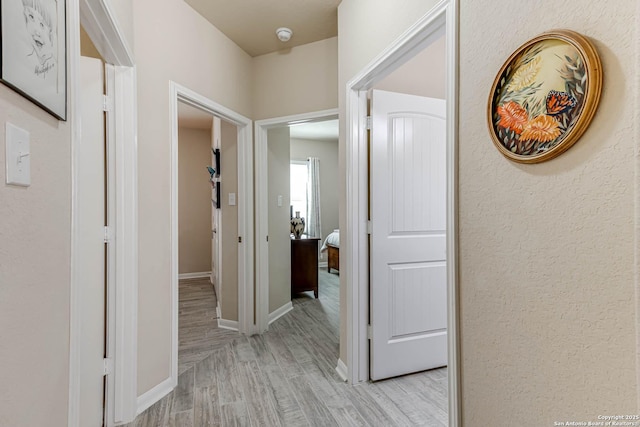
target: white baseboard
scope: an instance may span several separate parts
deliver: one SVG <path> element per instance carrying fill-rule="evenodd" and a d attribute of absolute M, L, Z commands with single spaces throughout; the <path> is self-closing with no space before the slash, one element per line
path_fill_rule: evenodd
<path fill-rule="evenodd" d="M 341 379 L 346 382 L 348 378 L 348 370 L 346 366 L 340 358 L 338 361 L 337 367 L 335 369 Z"/>
<path fill-rule="evenodd" d="M 322 262 L 319 262 L 318 266 L 321 268 L 326 267 L 328 267 L 328 262 L 326 261 Z"/>
<path fill-rule="evenodd" d="M 184 279 L 206 278 L 211 278 L 211 273 L 210 271 L 208 272 L 201 272 L 187 273 L 183 273 L 178 276 L 179 280 Z"/>
<path fill-rule="evenodd" d="M 278 308 L 273 312 L 269 314 L 269 319 L 268 323 L 269 325 L 284 315 L 292 310 L 293 310 L 293 306 L 291 301 Z"/>
<path fill-rule="evenodd" d="M 137 398 L 137 411 L 136 415 L 140 414 L 171 392 L 175 388 L 177 384 L 177 379 L 170 377 L 165 380 Z"/>
<path fill-rule="evenodd" d="M 222 319 L 223 318 L 218 318 L 217 323 L 218 323 L 218 327 L 222 329 L 226 329 L 231 330 L 238 331 L 239 329 L 238 321 Z"/>

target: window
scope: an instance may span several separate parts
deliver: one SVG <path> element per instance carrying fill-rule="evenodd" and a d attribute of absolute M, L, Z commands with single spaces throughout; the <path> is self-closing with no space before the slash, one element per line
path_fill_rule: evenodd
<path fill-rule="evenodd" d="M 308 169 L 306 161 L 291 161 L 290 166 L 290 197 L 292 209 L 291 215 L 295 218 L 296 212 L 300 212 L 301 217 L 307 218 L 307 189 Z"/>

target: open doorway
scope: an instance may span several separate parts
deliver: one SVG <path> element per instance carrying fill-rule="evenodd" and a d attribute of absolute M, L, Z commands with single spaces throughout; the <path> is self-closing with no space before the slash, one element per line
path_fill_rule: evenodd
<path fill-rule="evenodd" d="M 370 340 L 370 379 L 376 380 L 429 370 L 438 378 L 446 377 L 447 356 L 446 245 L 446 133 L 445 32 L 442 26 L 421 51 L 374 86 L 368 93 L 371 122 L 369 152 L 369 220 L 370 225 L 369 254 L 370 271 L 369 286 L 371 335 Z"/>
<path fill-rule="evenodd" d="M 171 334 L 172 357 L 171 364 L 172 370 L 167 392 L 179 384 L 179 367 L 186 368 L 179 360 L 179 311 L 180 241 L 179 237 L 180 209 L 179 175 L 180 171 L 180 141 L 179 110 L 181 103 L 193 109 L 187 110 L 183 105 L 182 110 L 205 115 L 203 119 L 212 123 L 213 131 L 204 130 L 208 135 L 202 149 L 200 164 L 187 166 L 196 170 L 196 179 L 202 186 L 202 198 L 213 207 L 203 208 L 202 222 L 203 226 L 202 234 L 206 234 L 206 240 L 202 235 L 203 264 L 198 269 L 209 267 L 209 271 L 199 272 L 208 277 L 202 278 L 212 297 L 214 292 L 210 277 L 211 261 L 215 256 L 212 250 L 213 223 L 211 219 L 224 205 L 229 207 L 228 223 L 221 228 L 231 231 L 228 237 L 229 250 L 220 251 L 221 255 L 227 254 L 235 259 L 236 268 L 226 268 L 227 272 L 236 275 L 226 286 L 223 276 L 217 298 L 220 302 L 221 309 L 216 311 L 217 326 L 251 335 L 254 326 L 253 305 L 253 294 L 247 292 L 253 282 L 253 190 L 250 184 L 253 179 L 251 164 L 252 160 L 251 125 L 250 120 L 174 82 L 170 82 L 170 96 L 172 100 L 171 123 L 171 163 L 170 167 L 171 185 L 171 266 L 172 291 L 171 298 L 172 327 Z M 216 164 L 212 145 L 221 147 L 219 154 L 221 165 Z M 228 136 L 230 150 L 226 157 L 229 164 L 225 163 L 225 128 Z M 212 179 L 207 166 L 217 169 Z M 222 136 L 220 142 L 215 141 L 215 134 Z M 213 183 L 224 192 L 216 192 Z M 231 227 L 232 221 L 237 221 L 237 227 Z M 217 130 L 216 121 L 221 123 Z"/>
<path fill-rule="evenodd" d="M 323 243 L 330 234 L 338 235 L 338 195 L 335 190 L 338 184 L 338 121 L 333 119 L 273 127 L 267 131 L 267 179 L 269 256 L 269 324 L 290 310 L 296 302 L 301 302 L 307 297 L 318 298 L 322 288 L 328 298 L 330 294 L 334 300 L 331 307 L 327 307 L 327 312 L 336 312 L 330 323 L 339 324 L 339 310 L 337 268 L 327 275 L 327 250 Z M 301 235 L 297 236 L 291 221 L 299 223 L 298 230 Z M 333 242 L 337 250 L 339 243 L 337 238 Z"/>
<path fill-rule="evenodd" d="M 178 363 L 179 384 L 181 375 L 206 358 L 230 338 L 238 335 L 229 331 L 238 331 L 238 208 L 237 204 L 238 162 L 237 156 L 238 138 L 237 126 L 208 112 L 180 101 L 178 107 L 178 270 L 179 274 Z"/>
<path fill-rule="evenodd" d="M 311 296 L 310 289 L 317 299 L 319 293 L 328 301 L 324 306 L 328 322 L 339 329 L 339 266 L 335 264 L 328 265 L 330 251 L 339 251 L 339 236 L 338 215 L 339 211 L 338 182 L 338 119 L 290 125 L 290 218 L 302 217 L 305 221 L 303 236 L 309 239 L 318 239 L 319 253 L 312 249 L 309 259 L 318 258 L 318 273 L 317 288 L 314 283 L 315 277 L 306 277 L 313 268 L 306 268 L 304 259 L 300 259 L 300 248 L 295 246 L 301 243 L 294 238 L 291 244 L 291 254 L 294 258 L 291 270 L 291 296 L 293 304 L 299 304 Z"/>
<path fill-rule="evenodd" d="M 457 275 L 455 174 L 456 170 L 456 17 L 455 2 L 444 1 L 433 9 L 390 46 L 381 57 L 366 67 L 347 85 L 346 148 L 347 211 L 345 264 L 347 288 L 347 353 L 349 382 L 357 383 L 405 374 L 446 365 L 446 375 L 442 380 L 448 408 L 445 412 L 450 426 L 459 424 L 456 279 Z M 438 112 L 418 110 L 415 105 L 401 104 L 386 108 L 386 93 L 405 100 L 426 98 L 424 93 L 412 94 L 425 81 L 425 74 L 434 69 L 444 68 L 444 88 L 439 89 L 444 101 L 435 94 L 427 94 L 429 102 Z M 418 54 L 444 42 L 444 53 L 439 59 L 443 68 L 428 62 L 418 67 L 418 75 L 409 70 L 412 62 L 421 62 Z M 415 344 L 432 337 L 437 337 L 435 356 L 423 348 L 412 348 Z M 388 349 L 396 346 L 397 352 L 381 353 L 375 341 Z M 440 134 L 439 144 L 433 144 L 430 133 Z M 393 367 L 387 373 L 377 369 L 386 365 Z M 415 241 L 426 240 L 416 247 L 410 245 Z M 424 215 L 415 217 L 416 210 L 421 210 Z M 429 307 L 432 298 L 439 302 Z M 440 212 L 430 212 L 436 205 Z M 435 182 L 439 190 L 432 191 Z M 381 115 L 376 111 L 382 105 Z M 387 90 L 375 92 L 382 87 Z"/>
<path fill-rule="evenodd" d="M 327 275 L 327 253 L 321 250 L 326 237 L 338 228 L 338 196 L 336 191 L 338 171 L 337 114 L 335 110 L 319 112 L 260 121 L 256 123 L 256 182 L 258 198 L 256 208 L 258 245 L 257 250 L 257 324 L 259 333 L 266 331 L 268 326 L 293 308 L 293 304 L 320 297 L 320 304 L 328 303 L 326 313 L 335 312 L 332 322 L 339 326 L 339 307 L 337 269 Z M 300 239 L 295 239 L 290 221 L 296 216 L 304 219 L 305 226 Z M 335 300 L 331 303 L 322 299 L 323 282 L 326 287 L 325 297 Z M 331 285 L 336 285 L 333 293 Z"/>

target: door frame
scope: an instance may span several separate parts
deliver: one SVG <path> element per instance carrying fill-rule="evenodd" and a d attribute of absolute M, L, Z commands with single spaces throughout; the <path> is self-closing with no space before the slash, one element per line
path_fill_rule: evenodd
<path fill-rule="evenodd" d="M 344 227 L 346 238 L 342 254 L 347 286 L 347 377 L 350 383 L 355 384 L 369 380 L 369 343 L 367 337 L 367 328 L 369 320 L 369 266 L 367 222 L 368 218 L 368 182 L 367 93 L 374 85 L 417 54 L 430 42 L 433 35 L 445 25 L 446 31 L 447 158 L 447 283 L 448 377 L 449 426 L 459 426 L 461 417 L 459 353 L 458 298 L 458 230 L 457 223 L 458 203 L 457 199 L 458 83 L 458 0 L 442 0 L 437 4 L 359 73 L 346 84 L 346 178 L 347 222 Z"/>
<path fill-rule="evenodd" d="M 253 143 L 252 120 L 237 113 L 175 82 L 170 81 L 170 101 L 171 157 L 170 161 L 171 191 L 171 298 L 172 327 L 171 334 L 171 381 L 177 386 L 178 370 L 178 279 L 179 272 L 178 260 L 178 102 L 182 102 L 232 123 L 238 128 L 237 148 L 238 152 L 238 236 L 242 238 L 242 243 L 238 244 L 238 332 L 249 335 L 255 332 L 253 293 L 254 271 L 253 214 Z"/>
<path fill-rule="evenodd" d="M 79 157 L 78 146 L 81 142 L 81 112 L 79 106 L 80 28 L 82 24 L 106 63 L 114 66 L 114 99 L 110 106 L 114 124 L 112 137 L 115 163 L 108 178 L 115 189 L 110 195 L 108 202 L 113 210 L 114 222 L 110 232 L 113 279 L 110 284 L 108 310 L 108 330 L 110 334 L 106 351 L 111 361 L 109 369 L 112 380 L 108 386 L 105 409 L 107 425 L 129 422 L 135 418 L 137 407 L 137 295 L 138 283 L 137 142 L 137 106 L 136 73 L 133 54 L 116 20 L 114 12 L 108 0 L 68 0 L 67 14 L 70 92 L 69 112 L 72 129 L 71 134 L 71 231 L 70 341 L 68 426 L 79 426 L 79 411 L 80 377 L 79 366 L 82 317 L 81 310 L 84 304 L 81 289 L 82 278 L 79 273 L 78 256 L 80 237 L 78 233 L 78 210 L 82 202 L 77 195 L 78 182 L 84 178 L 78 174 Z"/>
<path fill-rule="evenodd" d="M 269 304 L 269 248 L 267 240 L 268 230 L 268 154 L 267 146 L 268 140 L 268 130 L 273 128 L 308 122 L 315 122 L 329 120 L 338 118 L 338 108 L 324 110 L 255 121 L 255 160 L 256 192 L 256 237 L 257 241 L 256 248 L 256 333 L 267 332 L 270 321 Z M 278 312 L 278 318 L 286 312 Z"/>

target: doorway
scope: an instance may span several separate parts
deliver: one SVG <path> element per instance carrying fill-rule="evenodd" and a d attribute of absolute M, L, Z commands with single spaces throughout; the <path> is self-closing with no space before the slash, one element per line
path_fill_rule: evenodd
<path fill-rule="evenodd" d="M 251 120 L 220 105 L 209 99 L 173 82 L 170 82 L 170 97 L 172 101 L 171 122 L 171 163 L 170 167 L 171 185 L 171 308 L 172 318 L 171 345 L 172 349 L 171 364 L 171 389 L 177 385 L 179 369 L 178 351 L 179 347 L 178 333 L 179 329 L 178 319 L 179 301 L 180 249 L 179 231 L 180 227 L 179 203 L 180 203 L 178 188 L 179 184 L 179 105 L 184 104 L 205 115 L 207 120 L 211 120 L 215 117 L 231 125 L 236 137 L 234 146 L 237 151 L 237 175 L 231 174 L 226 176 L 237 176 L 236 205 L 231 206 L 236 210 L 237 230 L 230 227 L 225 227 L 234 232 L 233 240 L 237 243 L 237 250 L 230 251 L 237 257 L 237 292 L 232 292 L 237 299 L 234 304 L 232 295 L 229 297 L 231 305 L 235 305 L 237 318 L 225 323 L 218 319 L 218 324 L 245 334 L 252 334 L 254 329 L 253 302 L 252 294 L 249 290 L 253 282 L 253 222 L 252 218 L 253 202 L 252 184 L 253 179 L 252 166 Z M 209 140 L 206 158 L 202 159 L 201 167 L 203 183 L 211 189 L 210 177 L 206 166 L 212 166 L 211 140 Z M 213 213 L 218 209 L 213 203 L 229 204 L 231 192 L 225 191 L 217 201 L 207 192 L 207 203 L 212 205 Z M 212 230 L 211 213 L 209 213 L 205 241 L 210 252 L 211 248 Z M 205 255 L 205 262 L 212 260 L 213 254 L 208 251 Z M 218 183 L 224 191 L 224 177 Z M 225 298 L 224 284 L 220 297 Z"/>
<path fill-rule="evenodd" d="M 446 109 L 446 178 L 446 231 L 444 239 L 446 256 L 446 264 L 443 271 L 446 279 L 446 342 L 448 371 L 449 421 L 452 426 L 459 425 L 460 410 L 458 378 L 457 309 L 457 254 L 456 250 L 457 234 L 456 221 L 457 203 L 456 198 L 457 90 L 457 16 L 456 3 L 452 1 L 443 1 L 422 18 L 406 33 L 401 36 L 382 56 L 368 66 L 347 84 L 346 140 L 347 201 L 346 247 L 344 253 L 347 288 L 347 336 L 348 378 L 353 384 L 368 381 L 370 377 L 370 346 L 368 337 L 370 316 L 370 297 L 369 292 L 370 268 L 367 250 L 369 243 L 369 173 L 367 117 L 369 113 L 367 95 L 369 90 L 436 40 L 443 28 L 446 35 L 446 85 L 445 89 Z"/>
<path fill-rule="evenodd" d="M 178 106 L 178 217 L 179 321 L 178 376 L 208 357 L 219 344 L 219 338 L 234 335 L 220 329 L 238 331 L 238 225 L 237 185 L 238 161 L 237 157 L 238 131 L 236 126 L 208 112 L 179 101 Z"/>
<path fill-rule="evenodd" d="M 273 253 L 291 253 L 289 233 L 290 229 L 289 220 L 293 214 L 291 206 L 290 193 L 291 147 L 292 133 L 298 140 L 303 134 L 305 125 L 315 124 L 335 120 L 337 116 L 337 110 L 327 110 L 317 112 L 257 121 L 256 126 L 256 227 L 257 243 L 256 248 L 256 324 L 258 334 L 266 331 L 271 323 L 291 309 L 290 278 L 290 257 L 286 257 L 284 265 L 270 256 L 270 248 Z M 276 145 L 284 147 L 283 153 L 278 154 L 280 171 L 269 170 L 270 156 L 273 162 L 276 154 L 268 145 L 271 140 L 273 149 Z M 270 283 L 276 281 L 275 275 L 279 272 L 282 277 L 278 282 L 282 290 L 282 301 L 275 301 L 270 293 L 274 291 Z M 296 160 L 306 159 L 312 152 L 298 144 L 293 150 Z M 278 213 L 278 234 L 274 232 L 274 213 Z M 281 190 L 270 188 L 269 181 L 273 184 L 278 178 Z M 284 172 L 275 177 L 274 172 Z M 335 172 L 337 176 L 337 163 Z"/>

